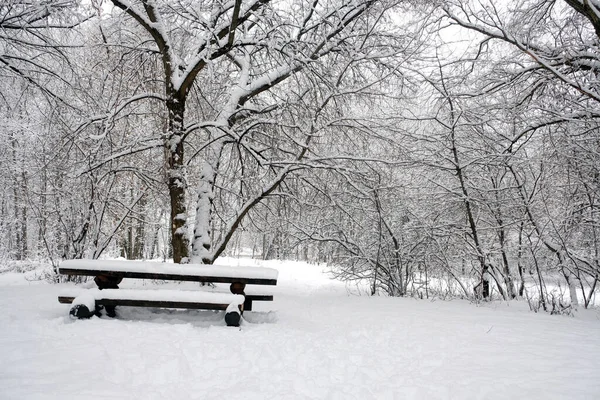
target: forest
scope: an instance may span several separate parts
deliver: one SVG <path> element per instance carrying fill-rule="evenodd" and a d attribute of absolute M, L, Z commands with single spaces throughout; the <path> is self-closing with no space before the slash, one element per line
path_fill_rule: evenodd
<path fill-rule="evenodd" d="M 176 263 L 211 264 L 221 255 L 327 263 L 335 277 L 348 282 L 368 282 L 367 294 L 425 298 L 524 299 L 532 310 L 558 313 L 594 305 L 600 270 L 600 0 L 588 0 L 212 0 L 3 0 L 0 4 L 0 212 L 0 264 L 12 270 L 30 262 L 50 262 L 56 270 L 61 260 L 82 258 L 171 259 Z"/>

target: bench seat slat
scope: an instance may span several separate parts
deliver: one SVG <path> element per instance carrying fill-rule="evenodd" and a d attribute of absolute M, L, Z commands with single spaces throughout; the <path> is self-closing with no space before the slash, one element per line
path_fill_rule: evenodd
<path fill-rule="evenodd" d="M 146 300 L 116 299 L 99 299 L 95 301 L 97 305 L 120 306 L 148 307 L 165 308 L 197 309 L 214 310 L 226 310 L 229 305 L 225 303 L 221 304 L 217 303 L 200 303 L 188 302 L 168 301 Z M 75 298 L 66 296 L 59 296 L 59 302 L 65 304 L 71 304 Z"/>
<path fill-rule="evenodd" d="M 60 274 L 89 276 L 104 275 L 115 276 L 127 278 L 208 282 L 232 283 L 237 282 L 248 284 L 267 285 L 277 285 L 278 271 L 271 268 L 235 266 L 201 265 L 189 264 L 183 265 L 146 262 L 137 262 L 114 260 L 65 260 L 60 265 L 59 270 Z"/>
<path fill-rule="evenodd" d="M 189 291 L 157 289 L 106 289 L 102 290 L 96 289 L 73 289 L 62 291 L 59 296 L 59 302 L 71 302 L 77 297 L 82 295 L 91 296 L 98 302 L 104 303 L 108 304 L 113 301 L 119 301 L 122 305 L 126 305 L 125 302 L 152 303 L 195 304 L 211 304 L 228 305 L 233 303 L 238 304 L 242 304 L 245 300 L 244 296 L 234 294 L 197 291 Z"/>
<path fill-rule="evenodd" d="M 95 299 L 96 305 L 123 306 L 150 307 L 163 308 L 198 309 L 214 310 L 226 310 L 230 303 L 224 302 L 219 303 L 217 302 L 180 301 L 176 301 L 171 299 L 167 300 L 152 300 L 139 298 L 142 295 L 156 290 L 142 290 L 137 299 L 130 299 L 104 298 L 101 296 L 93 296 L 100 298 Z M 250 312 L 253 308 L 252 301 L 273 301 L 273 295 L 246 295 L 244 302 L 245 309 Z M 76 297 L 86 292 L 85 290 L 74 290 L 65 292 L 58 296 L 58 301 L 63 304 L 72 304 Z M 110 289 L 106 289 L 101 292 L 107 293 Z M 96 291 L 96 289 L 89 289 L 88 291 Z M 119 289 L 120 293 L 125 291 Z M 115 294 L 109 297 L 116 297 Z"/>

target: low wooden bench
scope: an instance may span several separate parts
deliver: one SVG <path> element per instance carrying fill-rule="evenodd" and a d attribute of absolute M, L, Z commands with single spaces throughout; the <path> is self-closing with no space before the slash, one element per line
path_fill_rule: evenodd
<path fill-rule="evenodd" d="M 245 294 L 246 285 L 277 285 L 278 271 L 270 268 L 187 264 L 183 265 L 146 262 L 111 260 L 68 260 L 62 262 L 59 268 L 60 274 L 76 276 L 98 276 L 120 278 L 160 280 L 213 283 L 230 283 L 231 294 L 200 291 L 187 291 L 156 289 L 81 289 L 75 288 L 63 291 L 58 298 L 60 303 L 71 304 L 79 298 L 94 302 L 96 306 L 127 306 L 194 309 L 227 310 L 234 306 L 242 305 L 241 311 L 252 311 L 253 301 L 273 301 L 273 294 Z"/>

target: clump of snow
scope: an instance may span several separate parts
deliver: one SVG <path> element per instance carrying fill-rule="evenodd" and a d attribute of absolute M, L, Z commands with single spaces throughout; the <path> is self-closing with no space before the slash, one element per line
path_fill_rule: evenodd
<path fill-rule="evenodd" d="M 231 303 L 227 308 L 225 312 L 228 313 L 233 312 L 240 313 L 239 308 L 239 304 L 241 304 L 242 303 L 237 304 L 235 303 Z"/>
<path fill-rule="evenodd" d="M 82 292 L 73 300 L 72 305 L 82 305 L 86 306 L 89 310 L 94 310 L 95 308 L 95 301 L 96 299 L 93 292 Z"/>

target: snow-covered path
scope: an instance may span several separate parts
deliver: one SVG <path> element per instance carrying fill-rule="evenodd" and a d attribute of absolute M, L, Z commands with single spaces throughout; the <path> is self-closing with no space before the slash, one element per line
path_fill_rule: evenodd
<path fill-rule="evenodd" d="M 181 312 L 121 308 L 118 319 L 96 318 L 84 321 L 73 321 L 66 317 L 68 306 L 59 304 L 55 298 L 63 286 L 29 282 L 13 274 L 0 275 L 0 399 L 465 399 L 600 399 L 600 319 L 597 311 L 582 312 L 577 318 L 532 314 L 521 305 L 500 303 L 480 307 L 461 301 L 448 302 L 348 295 L 344 285 L 328 281 L 314 265 L 273 263 L 281 272 L 274 303 L 258 303 L 241 329 L 225 327 L 220 313 L 187 311 Z"/>

